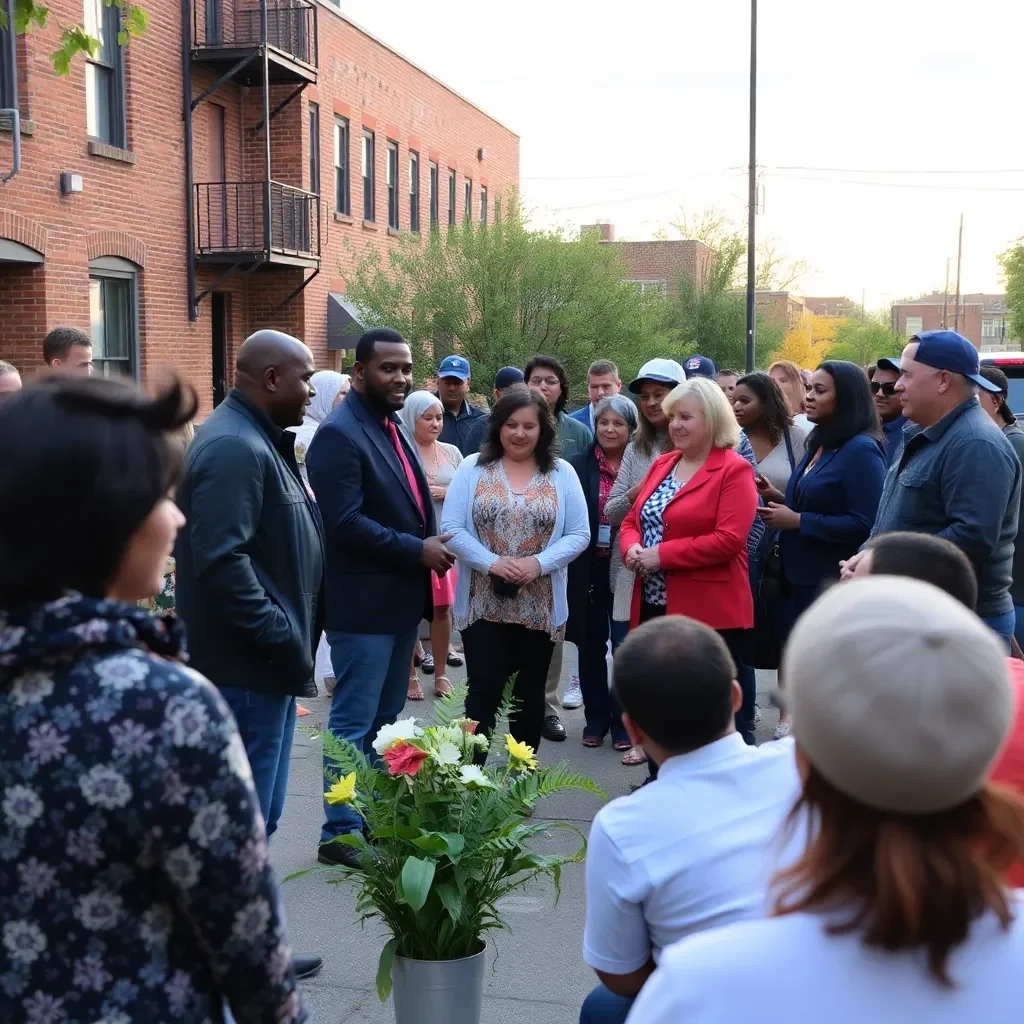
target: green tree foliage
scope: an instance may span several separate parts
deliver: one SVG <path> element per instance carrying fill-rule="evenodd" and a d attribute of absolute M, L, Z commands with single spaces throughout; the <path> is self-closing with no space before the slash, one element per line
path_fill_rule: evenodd
<path fill-rule="evenodd" d="M 66 25 L 56 22 L 61 32 L 58 48 L 50 56 L 56 73 L 62 77 L 69 74 L 72 61 L 80 52 L 92 56 L 98 53 L 100 41 L 88 33 L 80 22 Z M 119 45 L 128 46 L 131 40 L 144 34 L 149 23 L 149 16 L 145 9 L 127 0 L 104 0 L 106 7 L 117 6 L 122 10 L 122 26 L 117 39 Z M 23 33 L 35 28 L 44 28 L 48 23 L 51 13 L 49 7 L 31 0 L 14 0 L 13 20 L 15 33 Z M 0 7 L 0 27 L 8 28 L 6 4 Z"/>
<path fill-rule="evenodd" d="M 520 216 L 514 195 L 505 203 L 510 216 L 489 225 L 472 224 L 432 231 L 429 236 L 404 235 L 389 253 L 368 252 L 347 282 L 348 296 L 361 310 L 367 326 L 390 326 L 400 331 L 413 345 L 417 379 L 431 376 L 441 355 L 456 348 L 470 361 L 477 391 L 488 392 L 495 372 L 504 365 L 523 366 L 532 354 L 548 353 L 564 361 L 577 399 L 585 398 L 586 368 L 597 357 L 615 360 L 625 380 L 648 358 L 671 352 L 665 327 L 665 301 L 660 295 L 642 294 L 623 280 L 624 272 L 617 252 L 591 236 L 571 238 L 558 231 L 531 230 Z"/>
<path fill-rule="evenodd" d="M 1011 314 L 1009 336 L 1014 339 L 1024 340 L 1024 239 L 1019 239 L 1015 245 L 999 256 L 1006 282 L 1006 302 Z"/>
<path fill-rule="evenodd" d="M 866 366 L 884 356 L 899 356 L 905 344 L 905 339 L 891 330 L 887 313 L 883 311 L 868 315 L 864 320 L 844 319 L 837 326 L 829 351 L 829 359 L 845 360 Z"/>

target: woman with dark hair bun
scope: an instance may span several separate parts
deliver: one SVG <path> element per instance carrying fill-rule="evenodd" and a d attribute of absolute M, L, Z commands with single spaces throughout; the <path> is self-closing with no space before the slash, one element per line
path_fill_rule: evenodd
<path fill-rule="evenodd" d="M 186 667 L 181 627 L 172 616 L 153 616 L 137 604 L 161 591 L 166 560 L 184 520 L 173 499 L 183 471 L 183 446 L 174 435 L 192 419 L 198 402 L 192 389 L 175 382 L 154 398 L 119 380 L 62 376 L 37 381 L 0 405 L 4 455 L 0 465 L 0 819 L 0 919 L 7 972 L 0 993 L 0 1018 L 204 1022 L 223 1019 L 225 1001 L 237 1021 L 303 1021 L 258 804 L 245 752 L 230 712 L 214 687 Z"/>
<path fill-rule="evenodd" d="M 567 613 L 567 565 L 589 546 L 590 535 L 588 507 L 578 476 L 570 464 L 558 457 L 554 418 L 544 398 L 522 386 L 512 387 L 493 407 L 480 453 L 468 456 L 455 472 L 444 501 L 440 530 L 452 536 L 447 545 L 460 559 L 454 609 L 455 625 L 462 633 L 469 685 L 466 714 L 480 723 L 481 734 L 491 733 L 506 684 L 514 677 L 517 706 L 509 724 L 514 737 L 536 749 L 540 741 L 545 708 L 545 682 L 555 642 L 563 640 Z"/>

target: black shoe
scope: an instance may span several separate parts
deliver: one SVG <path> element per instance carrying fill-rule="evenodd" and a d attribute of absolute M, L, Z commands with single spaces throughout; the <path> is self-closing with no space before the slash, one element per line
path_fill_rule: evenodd
<path fill-rule="evenodd" d="M 544 718 L 542 729 L 542 735 L 546 740 L 560 742 L 566 740 L 566 731 L 558 716 L 551 715 Z"/>
<path fill-rule="evenodd" d="M 361 868 L 361 853 L 356 848 L 343 843 L 331 842 L 319 845 L 317 859 L 320 864 L 352 868 L 357 870 Z"/>
<path fill-rule="evenodd" d="M 320 971 L 323 962 L 321 957 L 316 955 L 304 954 L 293 954 L 292 963 L 295 975 L 297 979 L 303 979 L 311 977 L 315 975 Z"/>

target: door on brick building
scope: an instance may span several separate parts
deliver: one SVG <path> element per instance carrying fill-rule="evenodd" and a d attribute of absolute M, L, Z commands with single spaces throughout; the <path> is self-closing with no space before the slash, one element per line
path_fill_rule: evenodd
<path fill-rule="evenodd" d="M 215 407 L 223 401 L 228 391 L 227 372 L 227 350 L 229 299 L 228 293 L 214 292 L 211 295 L 212 355 L 213 403 Z"/>
<path fill-rule="evenodd" d="M 205 38 L 208 45 L 223 42 L 223 31 L 222 0 L 206 0 L 205 7 Z"/>

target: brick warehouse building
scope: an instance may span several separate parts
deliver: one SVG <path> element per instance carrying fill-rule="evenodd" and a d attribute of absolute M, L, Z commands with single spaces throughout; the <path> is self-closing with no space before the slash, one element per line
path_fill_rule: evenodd
<path fill-rule="evenodd" d="M 415 228 L 495 217 L 502 194 L 518 183 L 519 141 L 515 134 L 319 0 L 147 0 L 150 29 L 125 50 L 115 46 L 118 10 L 87 0 L 84 24 L 105 42 L 94 59 L 77 58 L 67 79 L 55 76 L 49 59 L 58 39 L 57 24 L 83 20 L 80 0 L 54 0 L 50 26 L 15 38 L 15 68 L 0 32 L 0 107 L 11 106 L 15 88 L 21 121 L 21 168 L 0 190 L 0 355 L 28 373 L 41 364 L 41 340 L 48 328 L 66 324 L 92 331 L 98 370 L 121 370 L 147 382 L 173 365 L 197 386 L 205 413 L 225 391 L 240 340 L 259 327 L 278 327 L 308 342 L 320 367 L 337 365 L 330 349 L 352 346 L 344 331 L 344 279 L 365 252 Z M 14 167 L 10 125 L 0 133 L 0 178 Z"/>

